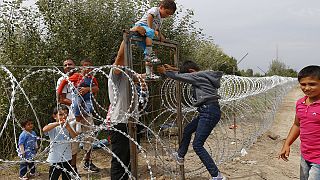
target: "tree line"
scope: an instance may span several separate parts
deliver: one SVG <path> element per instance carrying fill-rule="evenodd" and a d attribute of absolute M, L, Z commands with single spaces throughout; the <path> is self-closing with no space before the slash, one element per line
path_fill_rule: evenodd
<path fill-rule="evenodd" d="M 24 6 L 25 0 L 18 0 L 12 1 L 4 0 L 0 7 L 0 64 L 8 68 L 19 81 L 29 73 L 49 66 L 61 66 L 64 59 L 71 58 L 79 62 L 84 58 L 89 58 L 93 61 L 95 66 L 110 64 L 110 59 L 117 51 L 122 39 L 122 29 L 129 29 L 149 7 L 157 6 L 157 1 L 145 0 L 76 0 L 37 0 L 34 6 Z M 178 4 L 178 9 L 172 18 L 165 20 L 161 31 L 167 39 L 179 42 L 180 59 L 195 59 L 203 69 L 221 70 L 228 74 L 246 75 L 238 70 L 236 59 L 224 53 L 222 49 L 214 43 L 213 38 L 204 34 L 201 29 L 195 26 L 197 22 L 193 18 L 194 12 Z M 29 101 L 33 102 L 34 109 L 39 115 L 39 119 L 47 119 L 54 104 L 50 103 L 55 99 L 55 82 L 59 76 L 47 72 L 38 77 L 33 76 L 31 80 L 24 81 L 21 85 L 26 91 Z M 1 78 L 0 116 L 1 120 L 0 126 L 1 128 L 8 113 L 11 89 L 7 78 Z M 17 94 L 15 98 L 18 103 L 14 105 L 16 119 L 30 117 L 30 107 L 22 92 Z M 105 105 L 107 100 L 107 93 L 99 93 L 98 101 Z M 0 138 L 5 139 L 10 136 L 10 130 Z M 6 149 L 16 150 L 7 143 L 2 146 L 10 146 Z M 106 82 L 104 82 L 101 89 L 106 89 Z M 1 77 L 6 77 L 5 73 L 1 71 Z M 9 129 L 13 127 L 13 124 L 8 124 Z M 41 125 L 45 125 L 46 121 L 41 121 Z"/>

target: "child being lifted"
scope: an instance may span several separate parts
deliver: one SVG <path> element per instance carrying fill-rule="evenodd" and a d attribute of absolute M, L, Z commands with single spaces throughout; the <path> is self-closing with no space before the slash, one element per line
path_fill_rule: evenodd
<path fill-rule="evenodd" d="M 175 13 L 176 9 L 176 3 L 172 0 L 161 0 L 158 7 L 153 7 L 147 11 L 139 21 L 135 23 L 135 26 L 131 30 L 139 33 L 140 35 L 145 37 L 145 41 L 138 44 L 143 48 L 144 52 L 144 57 L 146 72 L 146 79 L 157 79 L 160 77 L 153 74 L 152 69 L 152 64 L 159 64 L 160 60 L 156 57 L 152 50 L 152 43 L 154 36 L 158 37 L 161 42 L 165 40 L 164 36 L 160 33 L 161 26 L 164 18 L 167 18 Z M 118 51 L 117 59 L 124 59 L 124 43 L 123 40 Z"/>

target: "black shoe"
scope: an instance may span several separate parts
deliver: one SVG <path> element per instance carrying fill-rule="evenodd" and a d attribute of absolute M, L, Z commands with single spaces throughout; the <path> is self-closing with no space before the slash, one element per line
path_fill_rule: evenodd
<path fill-rule="evenodd" d="M 77 168 L 73 166 L 72 165 L 73 170 L 73 174 L 75 177 L 79 177 L 80 178 L 81 177 L 79 173 L 78 172 Z"/>
<path fill-rule="evenodd" d="M 101 170 L 93 164 L 92 161 L 85 161 L 83 168 L 83 169 L 88 170 L 92 172 L 98 172 Z"/>

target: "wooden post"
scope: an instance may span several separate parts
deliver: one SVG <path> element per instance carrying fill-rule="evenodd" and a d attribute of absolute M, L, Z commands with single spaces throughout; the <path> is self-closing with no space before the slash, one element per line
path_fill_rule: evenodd
<path fill-rule="evenodd" d="M 175 82 L 176 86 L 176 90 L 177 106 L 177 119 L 178 131 L 178 135 L 179 147 L 181 144 L 183 133 L 183 128 L 182 119 L 183 121 L 182 115 L 181 94 L 182 89 L 181 88 L 181 83 L 178 81 Z M 175 48 L 174 62 L 176 67 L 180 66 L 179 65 L 179 55 L 178 48 Z M 180 165 L 180 176 L 181 180 L 185 180 L 185 176 L 184 165 Z"/>

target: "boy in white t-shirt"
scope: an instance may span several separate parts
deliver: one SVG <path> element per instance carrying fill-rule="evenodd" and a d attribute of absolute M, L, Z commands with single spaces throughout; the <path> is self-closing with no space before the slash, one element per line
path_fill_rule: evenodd
<path fill-rule="evenodd" d="M 51 122 L 45 126 L 44 125 L 43 131 L 45 134 L 46 132 L 50 139 L 50 146 L 49 153 L 47 161 L 50 163 L 49 176 L 49 180 L 58 180 L 61 175 L 63 180 L 71 179 L 71 173 L 74 176 L 78 176 L 77 174 L 71 166 L 72 153 L 71 146 L 71 142 L 72 138 L 76 137 L 77 133 L 73 130 L 67 121 L 67 117 L 69 113 L 68 107 L 64 105 L 60 105 L 55 108 L 53 112 L 52 117 L 55 122 Z"/>

